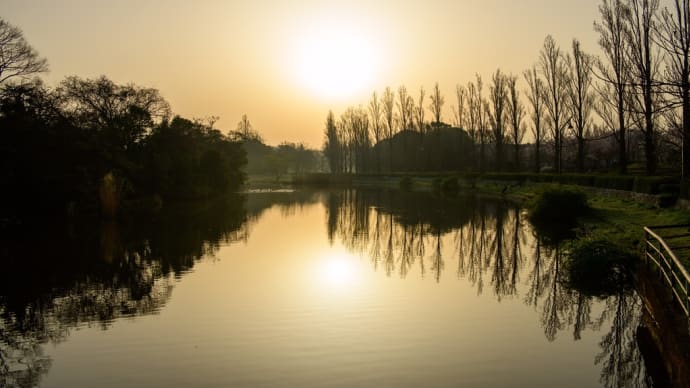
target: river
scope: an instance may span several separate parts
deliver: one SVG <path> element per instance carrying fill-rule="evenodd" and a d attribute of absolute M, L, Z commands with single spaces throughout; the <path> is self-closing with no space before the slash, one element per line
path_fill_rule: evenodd
<path fill-rule="evenodd" d="M 108 224 L 46 225 L 26 233 L 4 237 L 0 278 L 0 386 L 81 387 L 459 387 L 608 387 L 665 386 L 669 377 L 658 376 L 649 352 L 638 337 L 646 313 L 635 287 L 623 287 L 594 297 L 569 287 L 564 269 L 564 243 L 532 228 L 522 207 L 499 199 L 464 196 L 449 198 L 428 193 L 385 190 L 253 192 L 203 204 L 167 206 L 156 216 Z"/>

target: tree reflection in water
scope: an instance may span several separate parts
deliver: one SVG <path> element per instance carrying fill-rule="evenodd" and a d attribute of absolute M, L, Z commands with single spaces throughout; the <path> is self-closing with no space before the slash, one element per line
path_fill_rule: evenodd
<path fill-rule="evenodd" d="M 56 343 L 66 339 L 71 329 L 83 324 L 97 325 L 106 330 L 117 317 L 156 313 L 169 300 L 175 280 L 191 269 L 197 261 L 204 257 L 212 257 L 221 245 L 246 238 L 246 226 L 245 197 L 235 196 L 218 201 L 181 206 L 171 206 L 163 212 L 144 222 L 137 220 L 124 224 L 80 225 L 44 227 L 28 232 L 3 237 L 1 255 L 3 268 L 0 272 L 0 386 L 36 387 L 50 367 L 52 361 L 44 355 L 42 345 L 49 342 Z"/>
<path fill-rule="evenodd" d="M 285 218 L 294 214 L 304 205 L 323 203 L 326 208 L 326 229 L 330 242 L 340 241 L 350 250 L 370 259 L 374 270 L 396 277 L 421 276 L 439 283 L 450 266 L 454 275 L 469 283 L 479 294 L 488 291 L 497 299 L 517 298 L 537 311 L 546 338 L 551 341 L 567 330 L 578 341 L 586 330 L 604 331 L 595 363 L 601 367 L 601 383 L 608 387 L 653 385 L 637 344 L 636 331 L 640 326 L 642 310 L 640 298 L 632 289 L 614 290 L 602 301 L 569 287 L 564 269 L 564 244 L 556 238 L 536 232 L 516 205 L 500 201 L 469 196 L 449 198 L 428 193 L 372 190 L 340 190 L 325 192 L 263 193 L 192 206 L 170 207 L 151 221 L 103 225 L 99 228 L 45 228 L 28 235 L 5 236 L 0 253 L 3 267 L 0 273 L 0 386 L 36 386 L 50 367 L 52 361 L 41 352 L 43 343 L 64 341 L 72 328 L 82 324 L 97 325 L 105 329 L 118 317 L 155 313 L 169 300 L 175 281 L 204 257 L 212 257 L 222 244 L 247 239 L 254 221 L 259 219 L 266 209 L 277 206 Z"/>
<path fill-rule="evenodd" d="M 429 269 L 435 281 L 441 281 L 447 256 L 457 258 L 457 276 L 466 279 L 481 295 L 487 286 L 497 300 L 521 296 L 524 303 L 538 310 L 545 337 L 553 342 L 562 331 L 570 331 L 574 340 L 579 340 L 585 330 L 599 331 L 607 329 L 600 342 L 600 352 L 593 361 L 601 367 L 601 383 L 607 387 L 637 387 L 654 385 L 646 372 L 635 334 L 640 322 L 642 311 L 640 297 L 632 289 L 615 290 L 599 304 L 604 308 L 592 308 L 598 299 L 569 287 L 565 278 L 563 238 L 567 238 L 569 233 L 550 233 L 543 238 L 525 219 L 519 206 L 511 203 L 472 196 L 449 198 L 419 192 L 347 190 L 331 193 L 326 201 L 330 240 L 337 238 L 352 251 L 371 258 L 374 270 L 378 270 L 383 260 L 383 269 L 388 276 L 396 275 L 402 278 L 408 277 L 415 262 L 419 262 L 420 276 L 425 277 L 425 262 L 430 261 Z M 608 328 L 601 327 L 608 322 L 612 325 Z"/>

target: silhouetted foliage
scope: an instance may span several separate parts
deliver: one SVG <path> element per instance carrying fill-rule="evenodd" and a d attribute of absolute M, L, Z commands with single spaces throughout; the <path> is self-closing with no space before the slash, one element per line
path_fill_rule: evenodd
<path fill-rule="evenodd" d="M 633 275 L 637 259 L 635 255 L 617 246 L 607 239 L 585 238 L 570 242 L 567 249 L 566 271 L 568 285 L 588 296 L 604 297 L 624 292 L 631 292 L 633 285 Z"/>
<path fill-rule="evenodd" d="M 586 195 L 582 192 L 569 189 L 553 188 L 547 188 L 538 194 L 532 201 L 530 205 L 530 217 L 533 222 L 541 224 L 553 223 L 555 225 L 563 225 L 567 227 L 571 227 L 575 225 L 577 218 L 587 213 L 590 209 L 588 204 Z"/>
<path fill-rule="evenodd" d="M 118 85 L 104 77 L 91 80 L 69 77 L 56 89 L 50 89 L 38 81 L 16 85 L 4 85 L 0 91 L 0 122 L 5 140 L 0 146 L 0 188 L 7 199 L 0 206 L 1 218 L 21 218 L 31 214 L 53 214 L 96 213 L 102 179 L 108 174 L 118 178 L 111 181 L 118 199 L 127 200 L 148 195 L 159 195 L 165 198 L 206 196 L 235 190 L 243 183 L 244 175 L 241 169 L 247 162 L 240 143 L 231 140 L 209 126 L 178 117 L 169 120 L 170 111 L 168 105 L 155 89 L 143 88 L 132 85 Z"/>

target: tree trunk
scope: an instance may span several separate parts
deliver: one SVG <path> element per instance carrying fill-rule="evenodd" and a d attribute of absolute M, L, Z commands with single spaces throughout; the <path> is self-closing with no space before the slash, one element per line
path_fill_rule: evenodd
<path fill-rule="evenodd" d="M 623 94 L 621 90 L 618 97 L 618 110 L 619 132 L 619 171 L 622 175 L 627 173 L 627 157 L 625 125 Z"/>
<path fill-rule="evenodd" d="M 687 77 L 684 77 L 683 82 L 682 91 L 683 113 L 683 166 L 681 175 L 684 181 L 690 180 L 690 85 L 687 80 Z"/>

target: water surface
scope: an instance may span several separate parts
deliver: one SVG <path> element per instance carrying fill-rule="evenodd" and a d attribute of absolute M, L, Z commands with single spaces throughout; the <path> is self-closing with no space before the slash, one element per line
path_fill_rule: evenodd
<path fill-rule="evenodd" d="M 56 387 L 162 387 L 179 386 L 324 387 L 445 386 L 518 387 L 590 387 L 646 386 L 653 383 L 635 337 L 643 311 L 639 296 L 629 288 L 600 297 L 586 296 L 564 282 L 562 244 L 535 233 L 520 207 L 507 202 L 470 196 L 449 198 L 411 191 L 335 191 L 259 192 L 194 206 L 171 206 L 152 220 L 94 226 L 46 227 L 23 237 L 14 236 L 2 246 L 3 269 L 0 279 L 0 385 Z"/>

